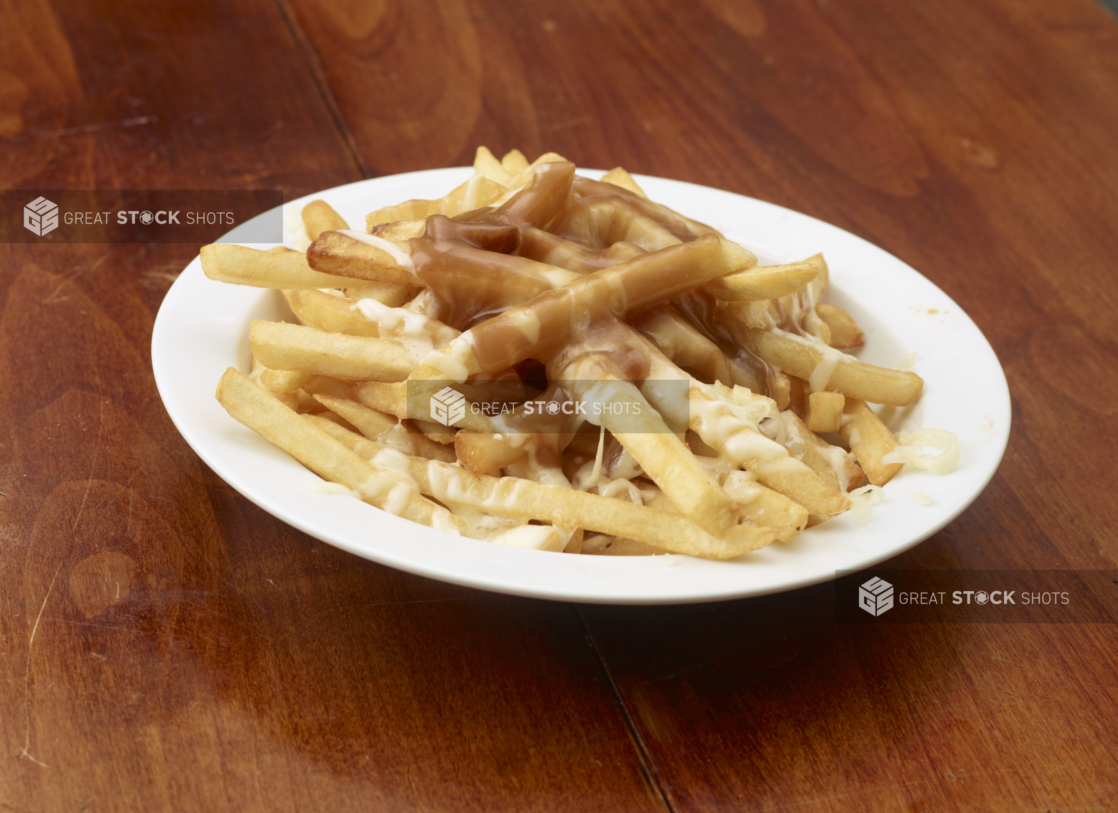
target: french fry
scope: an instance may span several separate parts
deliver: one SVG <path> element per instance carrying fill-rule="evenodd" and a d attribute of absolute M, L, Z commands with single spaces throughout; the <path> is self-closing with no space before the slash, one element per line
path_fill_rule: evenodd
<path fill-rule="evenodd" d="M 407 473 L 418 485 L 420 491 L 442 502 L 469 505 L 494 515 L 517 519 L 547 521 L 559 527 L 589 529 L 602 533 L 636 539 L 671 552 L 716 559 L 731 559 L 776 541 L 776 531 L 751 525 L 736 525 L 723 537 L 713 536 L 682 516 L 635 505 L 631 503 L 513 477 L 500 478 L 471 474 L 460 468 L 396 452 L 350 432 L 348 441 L 355 452 L 366 459 L 392 461 L 391 466 Z"/>
<path fill-rule="evenodd" d="M 791 398 L 791 384 L 790 377 L 778 369 L 770 366 L 766 371 L 766 393 L 773 398 L 779 409 L 787 409 Z"/>
<path fill-rule="evenodd" d="M 569 489 L 573 486 L 556 460 L 556 465 L 536 459 L 526 454 L 502 469 L 502 476 L 516 478 L 546 485 L 550 485 L 564 489 Z"/>
<path fill-rule="evenodd" d="M 819 275 L 818 267 L 811 263 L 803 262 L 794 264 L 770 266 L 758 266 L 717 279 L 707 283 L 706 290 L 719 299 L 729 301 L 760 301 L 783 297 L 793 293 L 809 283 Z M 766 327 L 767 323 L 752 325 L 759 327 Z"/>
<path fill-rule="evenodd" d="M 571 324 L 642 309 L 665 300 L 716 277 L 753 265 L 756 261 L 752 254 L 727 241 L 708 235 L 689 242 L 644 255 L 584 277 L 560 289 L 544 292 L 524 305 L 504 312 L 478 325 L 435 354 L 431 354 L 412 376 L 413 380 L 448 379 L 462 381 L 472 373 L 502 371 L 538 353 L 545 353 L 567 336 Z"/>
<path fill-rule="evenodd" d="M 772 528 L 777 534 L 777 541 L 788 543 L 807 527 L 809 514 L 806 508 L 788 497 L 759 483 L 743 471 L 729 473 L 723 487 L 738 504 L 740 512 L 755 525 Z"/>
<path fill-rule="evenodd" d="M 768 363 L 740 345 L 736 340 L 736 334 L 743 327 L 735 321 L 729 324 L 723 323 L 724 310 L 713 298 L 692 292 L 677 298 L 674 304 L 707 335 L 717 340 L 730 369 L 732 383 L 749 389 L 753 392 L 769 396 L 776 401 L 779 409 L 787 408 L 790 401 L 791 384 L 787 375 L 778 368 Z"/>
<path fill-rule="evenodd" d="M 776 300 L 766 299 L 759 301 L 733 301 L 725 302 L 719 310 L 725 323 L 732 329 L 737 328 L 764 330 L 776 328 L 781 320 L 781 311 Z M 735 332 L 734 339 L 738 338 Z"/>
<path fill-rule="evenodd" d="M 309 373 L 284 370 L 265 369 L 261 373 L 258 383 L 274 395 L 289 393 L 294 393 L 314 378 L 314 373 Z"/>
<path fill-rule="evenodd" d="M 399 221 L 424 220 L 431 215 L 440 214 L 450 217 L 488 205 L 492 204 L 496 198 L 506 192 L 505 186 L 480 175 L 476 175 L 442 198 L 434 200 L 410 200 L 398 205 L 386 207 L 370 213 L 366 217 L 366 230 L 372 232 L 380 225 Z"/>
<path fill-rule="evenodd" d="M 327 333 L 310 327 L 255 320 L 251 323 L 250 342 L 254 354 L 267 366 L 273 369 L 299 371 L 340 378 L 391 382 L 405 380 L 415 365 L 415 360 L 404 346 L 392 340 Z"/>
<path fill-rule="evenodd" d="M 787 375 L 758 359 L 738 347 L 734 356 L 723 354 L 730 371 L 730 381 L 724 383 L 745 388 L 752 392 L 772 397 L 781 409 L 788 407 L 790 396 L 790 381 Z"/>
<path fill-rule="evenodd" d="M 537 162 L 525 175 L 527 182 L 520 188 L 512 188 L 496 202 L 495 215 L 521 227 L 551 228 L 556 220 L 572 210 L 567 206 L 572 181 L 575 171 L 575 166 L 567 161 Z"/>
<path fill-rule="evenodd" d="M 342 380 L 323 375 L 315 375 L 308 381 L 301 388 L 308 396 L 323 395 L 336 398 L 352 398 L 354 382 Z"/>
<path fill-rule="evenodd" d="M 804 463 L 792 457 L 774 441 L 759 433 L 746 423 L 725 434 L 722 428 L 714 429 L 724 421 L 732 424 L 733 418 L 723 413 L 722 417 L 711 420 L 709 411 L 693 420 L 692 428 L 709 444 L 725 455 L 728 459 L 751 473 L 761 483 L 799 503 L 812 514 L 829 517 L 849 509 L 849 500 L 841 493 Z"/>
<path fill-rule="evenodd" d="M 793 500 L 760 484 L 744 471 L 732 471 L 727 474 L 722 487 L 735 502 L 741 515 L 755 525 L 772 529 L 777 533 L 776 541 L 787 543 L 796 537 L 807 525 L 809 517 L 808 510 Z M 645 506 L 674 513 L 680 513 L 673 503 L 662 491 L 645 489 Z M 707 461 L 700 457 L 699 462 L 707 466 Z"/>
<path fill-rule="evenodd" d="M 576 380 L 583 385 L 590 381 L 597 381 L 590 390 L 577 394 L 603 404 L 599 418 L 601 423 L 630 454 L 647 474 L 690 520 L 714 535 L 724 534 L 737 522 L 737 513 L 733 501 L 694 458 L 636 386 L 614 374 L 599 358 L 587 356 L 569 367 L 561 378 Z"/>
<path fill-rule="evenodd" d="M 923 380 L 914 373 L 881 368 L 861 362 L 830 348 L 829 352 L 839 355 L 826 386 L 827 390 L 839 392 L 852 399 L 905 407 L 913 402 L 921 395 Z M 813 373 L 824 363 L 824 350 L 818 343 L 790 333 L 742 328 L 735 331 L 735 337 L 745 347 L 770 364 L 791 374 L 810 381 Z"/>
<path fill-rule="evenodd" d="M 315 289 L 297 288 L 283 292 L 288 304 L 302 325 L 332 333 L 345 333 L 350 335 L 378 337 L 380 332 L 377 323 L 366 319 L 354 306 L 359 303 L 344 296 Z"/>
<path fill-rule="evenodd" d="M 504 168 L 501 162 L 493 155 L 489 149 L 483 146 L 478 146 L 474 163 L 474 171 L 489 180 L 505 186 L 511 179 L 510 173 Z"/>
<path fill-rule="evenodd" d="M 817 271 L 817 275 L 812 281 L 812 301 L 816 303 L 820 302 L 820 298 L 829 285 L 829 267 L 821 252 L 804 260 L 815 267 Z"/>
<path fill-rule="evenodd" d="M 727 384 L 734 384 L 728 361 L 715 343 L 705 336 L 675 309 L 669 306 L 654 306 L 630 321 L 633 326 L 652 340 L 664 354 L 680 367 L 696 370 L 708 381 L 720 381 Z"/>
<path fill-rule="evenodd" d="M 732 282 L 717 289 L 719 298 L 727 300 L 720 310 L 721 317 L 732 324 L 761 330 L 778 329 L 813 336 L 828 345 L 831 340 L 829 325 L 817 314 L 817 302 L 829 283 L 829 270 L 820 253 L 801 263 L 780 268 L 804 267 L 803 278 L 810 278 L 810 283 L 793 288 L 789 278 L 787 288 L 776 298 L 761 299 L 747 294 L 748 288 L 736 294 L 732 291 L 735 285 L 745 285 L 748 280 L 748 272 L 735 275 Z"/>
<path fill-rule="evenodd" d="M 601 534 L 593 534 L 585 536 L 582 543 L 581 552 L 588 555 L 617 556 L 639 556 L 662 555 L 670 552 L 646 543 L 624 537 Z"/>
<path fill-rule="evenodd" d="M 835 348 L 844 349 L 859 347 L 865 344 L 865 335 L 850 315 L 840 307 L 825 303 L 818 303 L 815 308 L 817 314 L 822 321 L 827 324 L 830 331 L 830 345 Z"/>
<path fill-rule="evenodd" d="M 324 420 L 328 421 L 349 431 L 357 432 L 356 427 L 337 414 L 325 409 L 313 412 L 299 412 L 304 417 L 312 417 L 316 419 Z"/>
<path fill-rule="evenodd" d="M 252 381 L 230 369 L 219 384 L 218 397 L 232 415 L 291 453 L 308 468 L 357 492 L 367 502 L 431 525 L 508 546 L 599 555 L 644 555 L 672 552 L 714 559 L 734 558 L 775 541 L 789 542 L 803 530 L 851 507 L 847 492 L 866 481 L 885 484 L 902 466 L 900 445 L 866 402 L 908 407 L 920 397 L 924 381 L 911 372 L 874 367 L 840 351 L 865 344 L 865 335 L 845 309 L 819 301 L 829 284 L 829 268 L 821 253 L 798 263 L 758 267 L 754 256 L 710 227 L 650 199 L 626 170 L 616 167 L 597 181 L 578 176 L 574 164 L 551 152 L 531 163 L 516 149 L 498 158 L 479 146 L 472 177 L 439 199 L 406 201 L 368 214 L 365 231 L 353 231 L 325 201 L 313 201 L 301 213 L 311 243 L 305 255 L 280 246 L 264 252 L 225 244 L 202 249 L 203 270 L 211 279 L 282 290 L 301 325 L 256 321 L 251 324 Z M 817 434 L 838 431 L 853 451 L 830 445 Z M 585 408 L 566 411 L 573 398 Z"/>
<path fill-rule="evenodd" d="M 438 346 L 448 343 L 461 333 L 433 318 L 401 308 L 391 308 L 376 301 L 354 301 L 340 295 L 312 289 L 294 289 L 285 293 L 290 307 L 304 325 L 328 332 L 393 339 L 409 346 L 422 346 L 424 354 Z"/>
<path fill-rule="evenodd" d="M 412 219 L 383 223 L 369 229 L 369 234 L 397 243 L 403 242 L 423 236 L 426 230 L 426 219 Z"/>
<path fill-rule="evenodd" d="M 749 393 L 750 404 L 737 403 L 715 388 L 692 379 L 681 371 L 673 370 L 669 361 L 654 353 L 650 375 L 659 380 L 669 380 L 674 376 L 690 379 L 688 418 L 690 428 L 710 447 L 715 450 L 731 464 L 746 469 L 760 482 L 799 503 L 812 514 L 828 516 L 840 513 L 849 507 L 849 500 L 803 463 L 790 456 L 780 444 L 759 432 L 754 420 L 758 417 L 772 416 L 772 401 Z M 668 399 L 646 384 L 644 391 L 653 405 L 662 412 L 671 414 L 675 408 Z"/>
<path fill-rule="evenodd" d="M 829 327 L 817 316 L 810 302 L 810 286 L 803 286 L 791 294 L 775 299 L 767 299 L 759 301 L 728 301 L 723 303 L 720 310 L 738 340 L 736 329 L 745 328 L 767 331 L 779 330 L 784 332 L 801 331 L 814 337 L 826 346 L 830 340 Z"/>
<path fill-rule="evenodd" d="M 523 444 L 515 445 L 515 438 L 503 433 L 490 433 L 460 432 L 454 436 L 454 448 L 457 459 L 466 469 L 475 474 L 487 474 L 503 468 L 513 463 L 527 452 Z"/>
<path fill-rule="evenodd" d="M 431 268 L 426 275 L 430 294 L 443 303 L 453 303 L 440 308 L 440 314 L 445 313 L 448 321 L 460 324 L 471 322 L 479 313 L 500 310 L 521 304 L 540 294 L 571 282 L 580 277 L 562 269 L 552 268 L 522 257 L 487 251 L 467 245 L 460 245 L 455 248 L 453 268 Z"/>
<path fill-rule="evenodd" d="M 338 398 L 325 395 L 314 395 L 315 399 L 333 412 L 345 419 L 367 438 L 392 448 L 396 448 L 406 453 L 450 463 L 456 462 L 455 452 L 445 445 L 433 442 L 422 434 L 408 431 L 407 427 L 398 419 L 369 408 L 358 402 L 347 398 Z"/>
<path fill-rule="evenodd" d="M 350 228 L 346 222 L 329 204 L 321 200 L 316 200 L 309 203 L 302 209 L 301 217 L 310 240 L 316 239 L 322 232 L 334 230 L 344 230 Z"/>
<path fill-rule="evenodd" d="M 409 286 L 420 284 L 414 274 L 414 267 L 409 256 L 410 247 L 385 238 L 348 231 L 328 231 L 320 235 L 308 248 L 307 261 L 314 270 L 346 279 L 342 286 L 289 285 L 283 287 L 354 287 L 354 280 Z"/>
<path fill-rule="evenodd" d="M 345 296 L 355 302 L 365 299 L 373 299 L 389 307 L 399 307 L 414 299 L 419 292 L 419 288 L 410 286 L 371 282 L 354 286 L 352 279 L 349 286 L 345 290 Z"/>
<path fill-rule="evenodd" d="M 408 396 L 407 385 L 403 383 L 392 383 L 364 382 L 354 386 L 350 393 L 354 399 L 371 409 L 402 419 L 413 417 L 408 415 Z"/>
<path fill-rule="evenodd" d="M 435 443 L 446 446 L 453 445 L 457 434 L 455 430 L 448 429 L 435 422 L 418 419 L 412 419 L 411 422 L 425 437 Z"/>
<path fill-rule="evenodd" d="M 899 448 L 899 444 L 894 436 L 871 409 L 862 401 L 848 399 L 844 409 L 844 418 L 840 433 L 843 439 L 850 447 L 871 484 L 882 487 L 891 480 L 904 465 L 901 463 L 883 463 L 881 459 L 887 454 Z"/>
<path fill-rule="evenodd" d="M 513 149 L 504 155 L 501 160 L 502 166 L 509 175 L 510 179 L 518 175 L 529 167 L 529 163 L 521 151 L 517 149 Z"/>
<path fill-rule="evenodd" d="M 534 227 L 525 227 L 520 230 L 522 239 L 519 250 L 521 256 L 538 262 L 568 270 L 580 274 L 588 273 L 626 261 L 646 252 L 643 248 L 627 242 L 614 243 L 604 249 L 595 249 L 583 243 L 556 235 Z"/>
<path fill-rule="evenodd" d="M 844 449 L 833 445 L 809 430 L 808 438 L 829 463 L 837 475 L 841 491 L 848 493 L 866 484 L 867 479 L 863 470 L 854 460 L 851 454 Z"/>
<path fill-rule="evenodd" d="M 302 415 L 307 414 L 317 414 L 329 411 L 302 388 L 294 393 L 287 394 L 296 396 L 296 403 L 291 407 L 297 412 Z M 277 396 L 286 403 L 285 396 Z"/>
<path fill-rule="evenodd" d="M 500 518 L 478 511 L 463 533 L 468 536 L 505 546 L 556 552 L 563 551 L 573 535 L 551 525 L 536 525 L 517 519 L 510 520 Z M 362 440 L 358 434 L 345 427 L 341 419 L 330 412 L 322 415 L 304 416 L 311 423 L 347 447 L 368 453 L 370 449 L 376 448 L 380 450 L 368 455 L 368 462 L 388 474 L 398 476 L 410 483 L 414 482 L 405 459 L 406 451 L 378 444 L 375 448 Z M 457 505 L 448 499 L 449 505 Z"/>
<path fill-rule="evenodd" d="M 477 509 L 473 518 L 463 533 L 468 536 L 506 546 L 556 552 L 564 551 L 573 536 L 579 536 L 574 546 L 581 547 L 581 532 L 567 532 L 553 525 L 536 525 L 519 518 L 500 518 Z M 369 442 L 356 433 L 327 420 L 322 416 L 305 416 L 311 423 L 355 452 L 363 456 L 374 466 L 390 474 L 398 476 L 410 483 L 415 482 L 411 474 L 409 457 L 405 451 L 379 444 Z M 460 505 L 451 499 L 444 498 L 446 503 L 460 509 Z"/>
<path fill-rule="evenodd" d="M 602 176 L 601 181 L 605 183 L 609 183 L 627 190 L 644 199 L 648 199 L 647 195 L 626 170 L 620 167 L 616 167 Z"/>
<path fill-rule="evenodd" d="M 566 158 L 556 153 L 545 153 L 530 164 L 516 176 L 512 177 L 507 185 L 507 190 L 503 196 L 490 203 L 490 205 L 500 205 L 504 203 L 520 190 L 532 181 L 536 168 L 546 163 L 569 163 Z"/>
<path fill-rule="evenodd" d="M 431 382 L 429 392 L 421 390 L 419 386 L 412 385 L 413 391 L 409 393 L 409 384 L 404 382 L 386 383 L 366 381 L 353 388 L 353 397 L 365 406 L 403 419 L 407 418 L 428 437 L 447 444 L 454 443 L 454 430 L 431 420 L 428 411 L 431 396 L 441 389 L 445 382 Z M 455 427 L 478 433 L 495 433 L 496 431 L 488 417 L 468 409 Z M 412 407 L 418 408 L 418 414 L 409 414 L 409 399 Z M 444 440 L 434 436 L 444 436 Z"/>
<path fill-rule="evenodd" d="M 623 242 L 635 245 L 647 252 L 653 252 L 682 243 L 680 239 L 657 221 L 639 212 L 636 207 L 624 200 L 602 199 L 593 201 L 587 207 L 588 218 L 583 236 L 592 245 L 608 246 L 615 243 Z"/>
<path fill-rule="evenodd" d="M 454 438 L 455 451 L 459 462 L 474 474 L 486 474 L 511 465 L 527 455 L 537 460 L 544 457 L 550 466 L 559 459 L 560 434 L 550 430 L 556 427 L 544 425 L 546 421 L 538 416 L 534 420 L 525 416 L 522 407 L 516 407 L 512 413 L 491 421 L 493 431 L 467 431 L 457 433 Z M 551 400 L 554 394 L 551 389 L 540 396 L 540 400 Z M 547 433 L 542 435 L 532 429 L 547 429 Z"/>
<path fill-rule="evenodd" d="M 262 251 L 231 244 L 204 245 L 200 253 L 203 270 L 207 277 L 216 281 L 261 288 L 286 289 L 301 287 L 316 288 L 340 288 L 352 284 L 352 280 L 346 278 L 316 271 L 311 268 L 304 253 L 292 251 Z"/>
<path fill-rule="evenodd" d="M 664 205 L 652 202 L 635 194 L 622 191 L 619 197 L 627 203 L 635 207 L 639 213 L 651 218 L 682 239 L 688 239 L 710 235 L 721 237 L 718 231 L 709 226 L 686 217 Z M 602 195 L 609 197 L 618 187 L 581 177 L 576 177 L 573 186 L 574 190 L 584 197 L 590 198 Z"/>
<path fill-rule="evenodd" d="M 506 530 L 486 536 L 487 541 L 504 546 L 554 552 L 564 551 L 569 539 L 566 533 L 552 525 L 545 525 L 533 524 L 524 522 L 516 524 Z"/>
<path fill-rule="evenodd" d="M 842 393 L 834 392 L 812 392 L 808 394 L 805 419 L 806 427 L 815 433 L 837 432 L 841 426 L 845 397 Z"/>
<path fill-rule="evenodd" d="M 846 473 L 844 467 L 837 471 L 831 464 L 832 458 L 824 456 L 814 441 L 811 431 L 798 415 L 790 411 L 780 413 L 785 426 L 785 437 L 784 444 L 791 454 L 810 468 L 834 489 L 841 493 L 847 493 Z"/>
<path fill-rule="evenodd" d="M 402 480 L 379 472 L 362 458 L 282 404 L 233 368 L 228 368 L 217 388 L 217 399 L 234 418 L 267 439 L 324 479 L 345 486 L 363 501 L 378 508 L 422 524 L 458 533 L 464 530 L 465 523 L 445 509 L 420 496 L 419 492 Z"/>

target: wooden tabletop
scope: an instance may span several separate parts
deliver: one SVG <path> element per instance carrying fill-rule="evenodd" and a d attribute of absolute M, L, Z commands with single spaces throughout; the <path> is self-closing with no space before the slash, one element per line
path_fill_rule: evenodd
<path fill-rule="evenodd" d="M 1103 810 L 1118 806 L 1118 656 L 1113 625 L 835 624 L 824 588 L 712 605 L 653 608 L 579 606 L 488 594 L 404 574 L 315 542 L 256 508 L 211 473 L 175 431 L 154 388 L 149 351 L 153 319 L 168 288 L 199 247 L 185 245 L 0 245 L 0 811 L 324 811 Z M 808 1 L 438 0 L 223 0 L 0 2 L 0 188 L 282 188 L 287 199 L 369 176 L 471 163 L 475 147 L 559 152 L 587 167 L 614 167 L 732 190 L 808 213 L 866 238 L 914 266 L 965 307 L 998 352 L 1013 395 L 1013 431 L 1002 467 L 982 497 L 952 525 L 889 565 L 910 568 L 1116 569 L 1118 513 L 1113 497 L 1118 354 L 1112 323 L 1118 304 L 1118 22 L 1091 0 Z"/>

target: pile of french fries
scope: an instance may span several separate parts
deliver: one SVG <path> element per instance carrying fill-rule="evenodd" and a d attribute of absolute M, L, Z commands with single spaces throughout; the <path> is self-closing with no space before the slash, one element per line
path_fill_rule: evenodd
<path fill-rule="evenodd" d="M 774 542 L 788 542 L 806 528 L 845 512 L 867 485 L 884 486 L 904 464 L 898 441 L 868 404 L 907 407 L 919 398 L 924 384 L 918 374 L 868 365 L 843 352 L 864 344 L 864 334 L 845 310 L 820 302 L 829 274 L 822 254 L 788 265 L 758 266 L 755 256 L 712 229 L 651 200 L 621 167 L 595 181 L 578 176 L 573 164 L 550 152 L 531 163 L 516 149 L 499 160 L 482 146 L 471 179 L 438 200 L 411 200 L 372 212 L 357 231 L 323 201 L 314 201 L 300 212 L 310 242 L 306 251 L 211 245 L 201 251 L 204 272 L 216 281 L 281 290 L 299 324 L 253 321 L 249 335 L 255 364 L 250 377 L 230 368 L 221 379 L 216 397 L 233 417 L 283 449 L 312 471 L 372 506 L 437 529 L 503 544 L 549 551 L 621 555 L 674 553 L 729 560 Z M 498 416 L 468 408 L 452 426 L 415 405 L 460 386 L 504 388 L 513 406 Z M 588 398 L 620 407 L 589 418 L 554 420 L 567 400 Z M 527 390 L 549 407 L 532 412 L 514 404 Z M 579 381 L 572 393 L 558 383 Z"/>

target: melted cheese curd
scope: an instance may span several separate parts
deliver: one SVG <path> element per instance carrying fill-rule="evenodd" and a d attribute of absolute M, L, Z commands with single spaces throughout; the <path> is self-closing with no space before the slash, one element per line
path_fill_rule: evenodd
<path fill-rule="evenodd" d="M 821 255 L 807 260 L 815 276 L 795 289 L 749 287 L 754 258 L 713 230 L 648 199 L 625 170 L 613 170 L 600 182 L 578 177 L 572 165 L 550 153 L 531 165 L 516 151 L 500 160 L 481 147 L 473 177 L 441 199 L 410 201 L 373 212 L 362 229 L 349 228 L 339 216 L 325 222 L 289 208 L 284 215 L 290 243 L 307 253 L 310 273 L 347 277 L 350 286 L 318 288 L 314 308 L 333 308 L 333 323 L 290 295 L 295 314 L 306 327 L 391 343 L 411 372 L 406 376 L 353 378 L 303 354 L 285 369 L 254 363 L 253 380 L 358 453 L 376 472 L 355 486 L 316 484 L 316 494 L 354 496 L 392 513 L 410 516 L 415 499 L 430 505 L 428 525 L 500 545 L 537 550 L 627 555 L 694 551 L 665 538 L 598 519 L 599 502 L 585 503 L 589 512 L 537 507 L 557 490 L 585 494 L 693 522 L 695 538 L 719 540 L 750 532 L 763 544 L 788 541 L 807 528 L 850 510 L 858 527 L 870 522 L 887 480 L 904 467 L 945 475 L 961 461 L 957 436 L 934 428 L 893 434 L 854 407 L 882 374 L 842 350 L 858 346 L 860 332 L 842 309 L 819 305 L 830 274 Z M 635 431 L 592 414 L 541 418 L 515 403 L 497 415 L 468 414 L 455 420 L 414 412 L 409 386 L 432 385 L 430 393 L 485 381 L 522 382 L 530 368 L 554 382 L 583 376 L 598 382 L 573 393 L 550 387 L 536 397 L 550 404 L 606 404 L 621 392 L 653 413 Z M 844 392 L 840 417 L 812 415 L 808 402 L 858 376 L 858 387 Z M 733 278 L 740 295 L 704 287 L 708 281 Z M 916 382 L 911 353 L 897 371 Z M 712 261 L 725 263 L 717 275 L 701 276 Z M 679 286 L 681 265 L 695 279 Z M 917 491 L 916 504 L 931 505 L 931 498 Z"/>

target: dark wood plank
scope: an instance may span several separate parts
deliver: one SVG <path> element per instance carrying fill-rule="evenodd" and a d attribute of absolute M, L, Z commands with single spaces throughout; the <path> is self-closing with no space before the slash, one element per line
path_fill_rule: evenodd
<path fill-rule="evenodd" d="M 805 211 L 868 238 L 915 266 L 962 303 L 995 345 L 1014 394 L 1014 431 L 1003 468 L 981 500 L 952 526 L 893 564 L 914 567 L 1114 568 L 1118 512 L 1111 497 L 1118 350 L 1106 318 L 1118 298 L 1112 259 L 1118 249 L 1118 156 L 1115 152 L 1118 23 L 1090 0 L 921 4 L 796 2 L 496 3 L 454 0 L 393 6 L 290 0 L 365 169 L 376 174 L 470 162 L 474 146 L 558 151 L 586 166 L 614 166 L 731 189 Z M 1114 734 L 1100 720 L 1115 701 L 1117 660 L 1109 627 L 834 627 L 823 589 L 712 607 L 582 611 L 654 764 L 655 777 L 677 809 L 909 809 L 1102 808 L 1112 805 L 1118 774 Z"/>
<path fill-rule="evenodd" d="M 155 309 L 196 246 L 0 246 L 0 487 L 0 809 L 19 811 L 94 810 L 656 810 L 663 805 L 642 777 L 637 751 L 576 615 L 564 605 L 504 598 L 443 585 L 378 567 L 318 543 L 264 515 L 212 476 L 175 432 L 155 393 L 148 352 Z M 296 40 L 274 4 L 244 0 L 227 3 L 61 2 L 0 4 L 0 178 L 7 187 L 283 187 L 288 198 L 359 178 Z"/>

